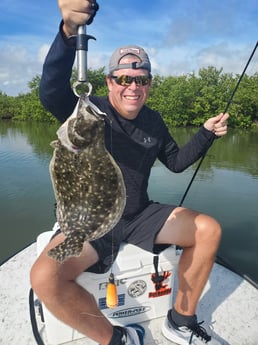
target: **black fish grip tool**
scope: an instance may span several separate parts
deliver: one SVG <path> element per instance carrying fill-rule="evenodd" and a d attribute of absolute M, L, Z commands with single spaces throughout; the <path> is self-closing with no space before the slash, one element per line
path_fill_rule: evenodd
<path fill-rule="evenodd" d="M 80 25 L 78 28 L 76 42 L 77 67 L 77 71 L 78 75 L 77 81 L 74 82 L 73 87 L 73 91 L 79 98 L 82 93 L 86 93 L 88 97 L 92 90 L 92 86 L 90 82 L 88 82 L 87 73 L 87 63 L 88 41 L 92 39 L 96 40 L 96 38 L 90 35 L 87 35 L 86 30 L 86 24 L 84 25 Z M 95 11 L 94 15 L 88 20 L 87 24 L 91 24 L 94 17 L 99 8 L 98 2 L 92 2 L 92 7 Z M 83 86 L 81 89 L 81 84 Z"/>

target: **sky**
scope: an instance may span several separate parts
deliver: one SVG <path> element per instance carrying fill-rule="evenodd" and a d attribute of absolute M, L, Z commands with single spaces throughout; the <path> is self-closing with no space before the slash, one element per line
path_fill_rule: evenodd
<path fill-rule="evenodd" d="M 123 2 L 119 0 L 98 0 L 100 8 L 92 24 L 87 27 L 87 33 L 95 37 L 97 41 L 89 40 L 88 67 L 94 69 L 108 65 L 109 57 L 116 48 L 123 45 L 132 44 L 140 45 L 147 51 L 152 63 L 152 73 L 164 76 L 197 73 L 199 69 L 211 66 L 221 69 L 226 73 L 241 74 L 258 40 L 258 0 L 227 0 L 223 1 L 213 0 L 132 0 Z M 58 7 L 57 0 L 46 0 L 42 1 L 34 0 L 0 0 L 0 92 L 13 96 L 29 92 L 28 83 L 37 75 L 41 75 L 44 60 L 50 46 L 57 32 L 61 18 L 61 14 Z M 258 72 L 258 48 L 247 70 L 247 74 L 251 75 Z"/>

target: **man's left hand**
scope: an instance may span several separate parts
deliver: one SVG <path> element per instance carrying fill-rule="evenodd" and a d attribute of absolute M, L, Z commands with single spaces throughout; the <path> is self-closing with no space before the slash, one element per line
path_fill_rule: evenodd
<path fill-rule="evenodd" d="M 216 136 L 220 137 L 226 134 L 227 134 L 227 119 L 229 118 L 229 114 L 227 113 L 220 113 L 218 116 L 210 118 L 204 123 L 204 127 L 208 130 L 213 132 Z"/>

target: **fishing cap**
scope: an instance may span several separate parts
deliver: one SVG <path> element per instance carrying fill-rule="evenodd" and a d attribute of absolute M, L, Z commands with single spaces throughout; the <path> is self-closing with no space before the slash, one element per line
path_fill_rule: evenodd
<path fill-rule="evenodd" d="M 115 70 L 131 68 L 132 69 L 145 69 L 151 72 L 151 64 L 148 56 L 144 49 L 138 46 L 130 45 L 126 46 L 124 46 L 116 49 L 112 55 L 109 62 L 109 71 L 110 75 Z M 141 61 L 139 62 L 134 62 L 126 64 L 121 64 L 119 63 L 121 59 L 128 54 L 137 56 Z"/>

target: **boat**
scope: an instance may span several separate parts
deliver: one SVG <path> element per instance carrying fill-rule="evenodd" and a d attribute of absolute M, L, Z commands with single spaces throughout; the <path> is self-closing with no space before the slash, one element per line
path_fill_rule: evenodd
<path fill-rule="evenodd" d="M 222 260 L 218 260 L 214 265 L 198 306 L 197 312 L 199 321 L 205 320 L 205 324 L 211 328 L 213 333 L 223 344 L 238 345 L 258 345 L 258 291 L 257 284 L 235 270 Z M 38 242 L 35 241 L 9 259 L 0 266 L 0 280 L 1 284 L 0 301 L 1 318 L 0 329 L 0 344 L 5 345 L 52 345 L 47 336 L 47 326 L 44 317 L 44 308 L 31 289 L 29 279 L 30 269 L 38 254 L 39 248 Z M 163 315 L 138 323 L 145 328 L 145 345 L 169 345 L 173 344 L 164 337 L 161 332 L 161 326 L 165 316 Z M 92 345 L 97 344 L 82 336 L 72 340 L 67 339 L 63 344 L 70 345 Z M 175 294 L 177 281 L 176 276 L 173 285 L 173 297 Z M 57 328 L 56 333 L 62 332 Z M 50 235 L 51 231 L 45 232 Z"/>

